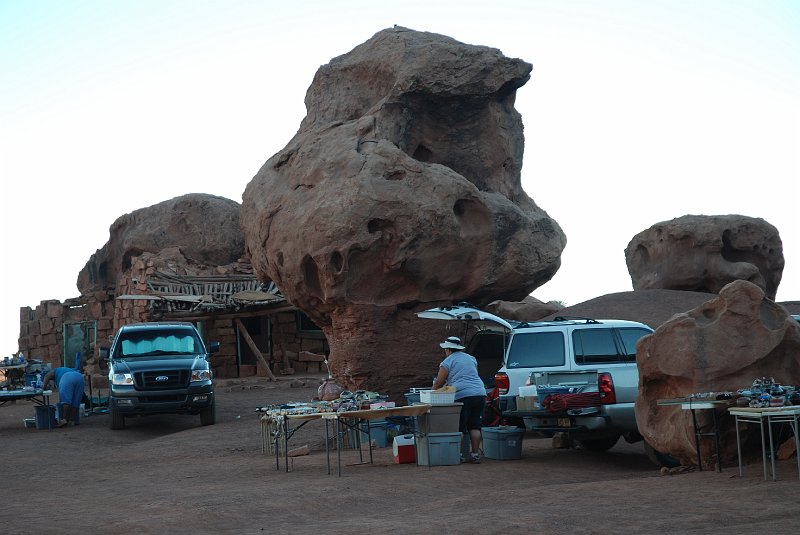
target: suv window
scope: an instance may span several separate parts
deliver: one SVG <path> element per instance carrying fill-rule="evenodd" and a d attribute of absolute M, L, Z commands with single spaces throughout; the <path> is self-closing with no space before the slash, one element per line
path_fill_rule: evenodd
<path fill-rule="evenodd" d="M 193 334 L 185 330 L 177 331 L 160 330 L 156 334 L 152 331 L 144 331 L 140 333 L 133 332 L 123 336 L 116 348 L 114 358 L 146 356 L 162 354 L 185 354 L 189 355 L 198 353 L 200 347 L 199 342 Z"/>
<path fill-rule="evenodd" d="M 561 332 L 539 332 L 537 333 L 517 333 L 513 338 L 509 350 L 507 368 L 511 369 L 516 368 L 563 366 L 565 363 L 565 348 L 564 337 Z"/>
<path fill-rule="evenodd" d="M 630 357 L 629 361 L 635 361 L 636 351 L 636 344 L 643 336 L 651 334 L 651 332 L 644 329 L 636 328 L 626 328 L 618 330 L 623 346 L 625 353 Z"/>
<path fill-rule="evenodd" d="M 577 329 L 573 331 L 573 345 L 575 349 L 575 363 L 581 365 L 635 362 L 636 352 L 636 342 L 643 336 L 650 333 L 646 330 L 637 328 L 625 329 L 601 329 Z M 619 344 L 616 340 L 619 336 Z"/>
<path fill-rule="evenodd" d="M 610 329 L 575 329 L 572 334 L 575 353 L 575 360 L 576 364 L 595 364 L 615 362 L 623 362 L 614 340 L 613 331 Z"/>

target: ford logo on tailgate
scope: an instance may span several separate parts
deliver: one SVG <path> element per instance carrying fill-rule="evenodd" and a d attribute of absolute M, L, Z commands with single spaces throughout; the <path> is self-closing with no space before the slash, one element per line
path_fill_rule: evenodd
<path fill-rule="evenodd" d="M 159 382 L 168 381 L 169 379 L 169 377 L 165 375 L 160 375 L 155 378 L 155 381 Z"/>

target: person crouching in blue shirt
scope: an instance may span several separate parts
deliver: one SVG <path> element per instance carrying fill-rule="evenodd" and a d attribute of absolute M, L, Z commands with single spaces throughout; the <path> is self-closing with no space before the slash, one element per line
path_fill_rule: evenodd
<path fill-rule="evenodd" d="M 47 389 L 47 386 L 50 381 L 54 381 L 59 393 L 59 403 L 60 407 L 59 416 L 59 422 L 55 425 L 58 427 L 63 427 L 71 422 L 73 423 L 77 421 L 79 407 L 84 393 L 84 375 L 73 368 L 59 367 L 51 370 L 46 374 L 43 380 L 43 389 Z"/>

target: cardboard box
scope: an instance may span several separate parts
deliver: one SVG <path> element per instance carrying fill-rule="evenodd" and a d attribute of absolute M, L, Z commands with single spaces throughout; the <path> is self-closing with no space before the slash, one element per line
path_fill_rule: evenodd
<path fill-rule="evenodd" d="M 534 396 L 527 397 L 516 397 L 516 409 L 519 411 L 532 411 L 538 409 L 538 397 Z"/>

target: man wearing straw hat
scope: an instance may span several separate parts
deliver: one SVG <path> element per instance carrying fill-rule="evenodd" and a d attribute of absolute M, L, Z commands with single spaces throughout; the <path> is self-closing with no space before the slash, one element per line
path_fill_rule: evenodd
<path fill-rule="evenodd" d="M 446 357 L 440 364 L 439 370 L 433 385 L 433 390 L 449 385 L 456 388 L 455 401 L 462 403 L 460 415 L 460 431 L 470 438 L 471 451 L 468 459 L 461 459 L 472 463 L 480 463 L 481 430 L 482 416 L 485 408 L 486 390 L 483 382 L 478 374 L 476 358 L 461 350 L 465 349 L 458 337 L 451 336 L 439 345 L 445 350 Z"/>

